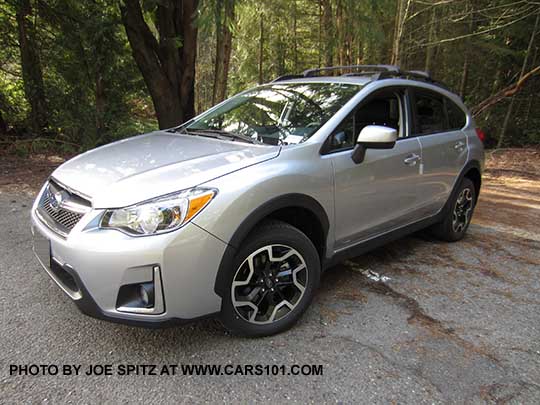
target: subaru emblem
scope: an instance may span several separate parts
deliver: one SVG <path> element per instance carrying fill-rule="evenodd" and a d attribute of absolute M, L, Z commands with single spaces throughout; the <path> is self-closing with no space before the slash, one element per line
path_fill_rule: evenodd
<path fill-rule="evenodd" d="M 61 206 L 64 200 L 64 195 L 63 191 L 55 191 L 49 190 L 49 201 L 51 206 L 54 210 L 58 210 Z"/>

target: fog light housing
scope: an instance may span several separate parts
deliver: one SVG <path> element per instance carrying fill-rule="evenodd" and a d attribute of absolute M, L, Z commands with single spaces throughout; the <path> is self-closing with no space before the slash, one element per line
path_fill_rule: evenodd
<path fill-rule="evenodd" d="M 147 308 L 153 307 L 154 305 L 154 288 L 153 283 L 145 283 L 139 285 L 139 294 L 140 300 L 143 306 Z"/>
<path fill-rule="evenodd" d="M 153 271 L 153 280 L 137 283 L 122 285 L 119 290 L 116 305 L 116 311 L 141 314 L 159 314 L 164 312 L 164 305 L 160 270 L 159 266 L 154 266 Z"/>

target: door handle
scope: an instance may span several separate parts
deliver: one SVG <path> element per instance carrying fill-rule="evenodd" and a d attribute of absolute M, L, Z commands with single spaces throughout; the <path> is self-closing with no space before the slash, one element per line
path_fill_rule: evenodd
<path fill-rule="evenodd" d="M 403 162 L 407 165 L 410 166 L 414 166 L 418 163 L 417 162 L 421 160 L 421 157 L 418 155 L 413 153 L 405 158 Z"/>
<path fill-rule="evenodd" d="M 454 149 L 462 151 L 465 146 L 465 143 L 461 141 L 459 141 L 454 145 Z"/>

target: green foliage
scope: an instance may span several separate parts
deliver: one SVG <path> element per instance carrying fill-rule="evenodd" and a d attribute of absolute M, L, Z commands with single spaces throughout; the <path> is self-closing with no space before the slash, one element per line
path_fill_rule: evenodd
<path fill-rule="evenodd" d="M 41 3 L 34 13 L 39 12 L 41 23 L 39 40 L 45 87 L 50 115 L 49 120 L 51 132 L 59 142 L 35 142 L 32 148 L 40 150 L 49 147 L 67 152 L 76 152 L 154 128 L 156 124 L 151 105 L 139 72 L 132 58 L 131 53 L 115 2 L 100 0 L 85 2 L 70 0 L 53 0 Z M 0 90 L 5 96 L 9 110 L 4 113 L 4 119 L 14 127 L 24 127 L 25 118 L 28 113 L 28 104 L 25 99 L 20 76 L 11 75 L 0 70 Z M 20 67 L 14 57 L 9 64 L 18 75 Z M 11 54 L 16 53 L 12 45 Z"/>
<path fill-rule="evenodd" d="M 10 139 L 17 139 L 12 151 L 22 154 L 52 149 L 73 153 L 131 135 L 151 130 L 157 127 L 151 100 L 140 72 L 133 59 L 118 7 L 121 1 L 30 0 L 43 76 L 48 112 L 48 132 L 28 140 L 31 110 L 24 91 L 16 16 L 17 0 L 3 0 L 0 4 L 0 121 L 8 124 Z M 394 46 L 397 5 L 408 0 L 235 0 L 235 21 L 226 22 L 233 33 L 232 52 L 228 81 L 228 95 L 233 94 L 257 84 L 260 76 L 266 82 L 284 74 L 295 73 L 325 64 L 329 57 L 334 65 L 390 63 Z M 432 74 L 458 92 L 463 90 L 464 101 L 471 107 L 518 80 L 526 57 L 525 71 L 540 64 L 540 32 L 527 56 L 527 51 L 539 2 L 502 0 L 448 0 L 435 2 L 412 0 L 405 19 L 400 43 L 401 63 L 404 68 L 424 70 L 427 66 Z M 199 30 L 196 69 L 196 110 L 200 112 L 211 107 L 216 54 L 217 26 L 221 23 L 224 0 L 200 1 L 196 24 Z M 540 104 L 538 99 L 540 79 L 529 81 L 516 100 L 506 136 L 508 145 L 540 144 Z M 486 129 L 489 143 L 495 144 L 510 103 L 506 100 L 494 106 L 477 118 L 478 124 Z M 155 20 L 157 5 L 169 4 L 164 0 L 141 0 L 145 20 L 155 36 L 160 37 Z M 183 47 L 183 37 L 170 38 L 178 48 Z M 330 10 L 328 27 L 324 22 L 324 10 Z M 258 70 L 262 47 L 262 71 Z"/>

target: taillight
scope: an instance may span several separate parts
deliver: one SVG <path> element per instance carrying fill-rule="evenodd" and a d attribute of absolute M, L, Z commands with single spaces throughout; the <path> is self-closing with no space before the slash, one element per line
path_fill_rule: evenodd
<path fill-rule="evenodd" d="M 486 136 L 484 132 L 481 129 L 477 128 L 476 129 L 476 133 L 481 142 L 484 143 L 486 138 Z"/>

